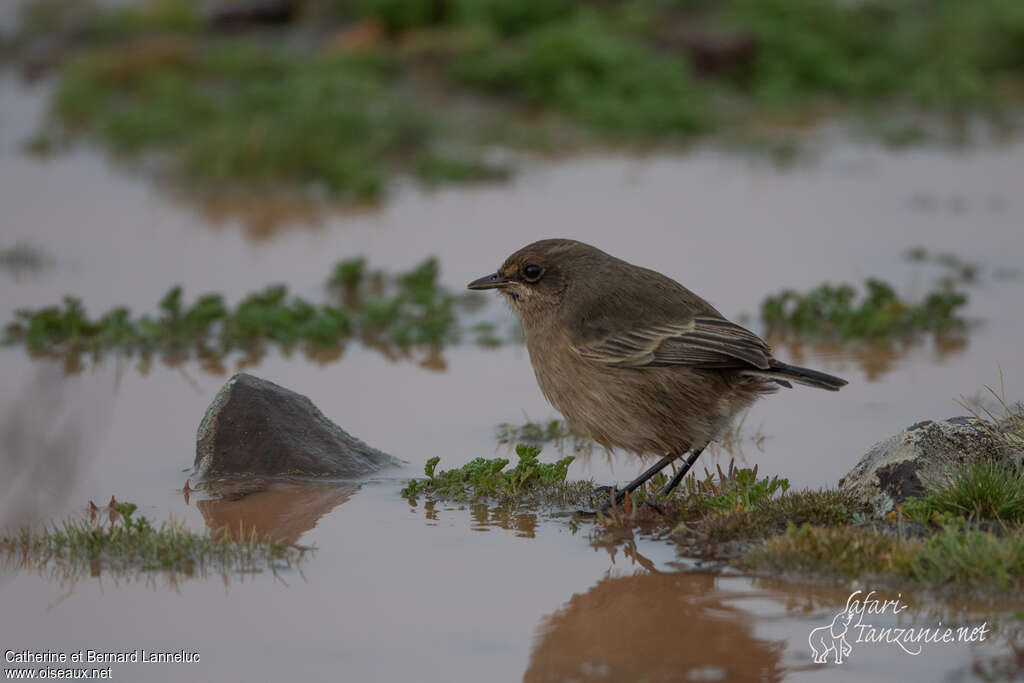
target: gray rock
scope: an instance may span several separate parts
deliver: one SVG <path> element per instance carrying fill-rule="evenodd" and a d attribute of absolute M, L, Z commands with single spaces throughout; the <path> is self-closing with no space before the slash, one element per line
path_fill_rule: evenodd
<path fill-rule="evenodd" d="M 271 382 L 240 372 L 232 377 L 218 392 L 198 428 L 195 464 L 196 473 L 203 476 L 233 474 L 324 476 L 343 478 L 359 477 L 403 462 L 367 445 L 325 417 L 308 398 Z"/>
<path fill-rule="evenodd" d="M 1024 452 L 1007 444 L 991 434 L 980 419 L 962 416 L 938 421 L 927 420 L 912 425 L 902 432 L 873 446 L 854 468 L 839 480 L 840 489 L 871 505 L 877 515 L 884 515 L 909 497 L 922 496 L 928 483 L 940 483 L 947 479 L 952 468 L 980 461 L 1009 459 L 1019 466 L 1024 458 Z"/>

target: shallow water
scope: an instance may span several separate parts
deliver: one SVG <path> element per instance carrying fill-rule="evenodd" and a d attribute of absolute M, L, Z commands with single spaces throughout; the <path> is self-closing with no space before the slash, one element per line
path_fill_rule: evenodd
<path fill-rule="evenodd" d="M 397 362 L 353 343 L 329 364 L 273 352 L 246 370 L 307 395 L 329 416 L 366 441 L 409 462 L 402 470 L 338 489 L 275 487 L 232 504 L 181 494 L 192 461 L 196 426 L 214 393 L 242 359 L 229 356 L 221 373 L 192 361 L 177 366 L 111 357 L 68 372 L 60 362 L 30 359 L 21 349 L 0 349 L 0 526 L 39 523 L 82 511 L 89 501 L 131 500 L 151 519 L 176 517 L 195 527 L 244 521 L 318 549 L 299 571 L 190 577 L 160 574 L 64 578 L 0 570 L 0 648 L 201 651 L 199 664 L 113 664 L 114 680 L 605 680 L 813 680 L 827 672 L 811 661 L 807 634 L 830 621 L 858 585 L 833 589 L 745 577 L 677 573 L 692 565 L 669 544 L 642 536 L 613 551 L 591 544 L 591 527 L 574 530 L 562 516 L 522 514 L 510 519 L 482 506 L 408 504 L 397 492 L 435 454 L 446 468 L 496 453 L 495 425 L 555 416 L 538 391 L 523 347 L 445 349 L 443 369 L 417 355 Z M 342 258 L 365 254 L 373 266 L 402 270 L 433 254 L 440 257 L 442 284 L 455 289 L 495 268 L 513 249 L 542 236 L 574 237 L 678 278 L 731 317 L 753 312 L 767 292 L 880 276 L 917 295 L 926 292 L 943 270 L 905 262 L 903 252 L 917 245 L 982 264 L 980 279 L 968 287 L 971 328 L 963 339 L 870 353 L 779 347 L 779 356 L 847 377 L 851 384 L 836 395 L 805 389 L 784 391 L 757 404 L 744 421 L 744 433 L 765 436 L 759 447 L 747 438 L 740 459 L 801 486 L 832 486 L 873 443 L 921 419 L 963 414 L 957 398 L 976 395 L 1004 372 L 1012 398 L 1019 398 L 1024 366 L 1019 352 L 1024 284 L 1019 277 L 994 278 L 995 269 L 1019 267 L 1024 249 L 1024 144 L 894 152 L 837 142 L 815 160 L 787 169 L 706 149 L 685 156 L 591 157 L 529 167 L 512 183 L 481 188 L 429 191 L 403 185 L 380 210 L 268 222 L 175 198 L 136 170 L 119 166 L 87 148 L 39 161 L 17 151 L 45 108 L 45 85 L 26 91 L 7 76 L 0 80 L 0 249 L 22 242 L 43 250 L 51 264 L 37 273 L 17 276 L 1 271 L 0 321 L 18 308 L 49 305 L 72 292 L 95 314 L 120 304 L 148 312 L 173 283 L 185 284 L 187 297 L 218 290 L 232 300 L 274 281 L 317 299 L 331 266 Z M 857 643 L 846 663 L 826 667 L 839 680 L 970 680 L 1004 663 L 1019 675 L 1013 601 L 991 606 L 906 595 L 902 624 L 998 624 L 984 646 L 931 645 L 915 657 L 890 644 Z M 629 456 L 597 457 L 573 464 L 569 477 L 625 482 L 640 468 Z M 487 313 L 511 328 L 513 316 L 496 305 Z"/>

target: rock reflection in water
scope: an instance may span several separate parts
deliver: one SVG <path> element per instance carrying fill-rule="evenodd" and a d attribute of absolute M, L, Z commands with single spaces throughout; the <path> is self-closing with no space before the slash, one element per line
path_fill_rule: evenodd
<path fill-rule="evenodd" d="M 305 533 L 314 528 L 321 518 L 346 501 L 359 489 L 360 485 L 349 482 L 314 483 L 291 481 L 278 481 L 256 477 L 250 478 L 213 480 L 204 484 L 204 491 L 211 493 L 216 497 L 197 501 L 196 505 L 211 532 L 225 528 L 236 538 L 258 537 L 293 544 Z"/>
<path fill-rule="evenodd" d="M 779 681 L 783 676 L 780 660 L 784 644 L 756 638 L 753 634 L 753 620 L 749 614 L 728 604 L 728 595 L 717 589 L 712 575 L 643 573 L 632 576 L 608 576 L 584 593 L 574 595 L 561 609 L 545 619 L 539 628 L 524 682 L 583 681 L 649 681 L 714 680 Z"/>

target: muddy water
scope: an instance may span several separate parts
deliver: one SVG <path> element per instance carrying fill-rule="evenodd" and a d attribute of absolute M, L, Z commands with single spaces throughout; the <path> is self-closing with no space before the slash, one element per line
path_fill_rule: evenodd
<path fill-rule="evenodd" d="M 244 522 L 319 549 L 300 571 L 226 576 L 99 576 L 75 580 L 7 570 L 0 574 L 0 648 L 201 651 L 200 664 L 114 664 L 115 680 L 663 680 L 813 680 L 827 673 L 842 680 L 968 680 L 998 667 L 1016 667 L 1015 605 L 956 604 L 905 594 L 906 612 L 875 616 L 875 623 L 931 627 L 938 623 L 998 626 L 983 646 L 931 645 L 915 657 L 891 644 L 856 643 L 849 661 L 825 669 L 812 663 L 807 634 L 832 620 L 853 590 L 678 572 L 691 564 L 663 542 L 642 537 L 613 550 L 594 547 L 588 526 L 575 530 L 560 516 L 522 514 L 509 518 L 481 506 L 408 504 L 397 491 L 434 454 L 448 467 L 496 452 L 494 425 L 554 416 L 537 389 L 523 347 L 446 349 L 442 369 L 419 356 L 397 362 L 354 344 L 328 364 L 273 352 L 247 370 L 310 396 L 325 412 L 364 440 L 409 462 L 404 470 L 341 488 L 274 487 L 231 504 L 181 494 L 193 456 L 195 428 L 211 396 L 241 360 L 232 356 L 220 373 L 192 362 L 176 366 L 110 358 L 78 368 L 29 359 L 20 349 L 0 349 L 0 525 L 37 523 L 80 511 L 90 500 L 132 500 L 152 519 L 183 518 L 190 526 Z M 274 281 L 315 299 L 336 260 L 362 254 L 375 266 L 397 270 L 437 254 L 444 284 L 454 289 L 496 267 L 507 253 L 535 238 L 575 237 L 678 278 L 731 316 L 752 312 L 767 292 L 879 275 L 914 293 L 926 292 L 942 270 L 904 262 L 903 251 L 918 245 L 983 265 L 981 276 L 969 289 L 972 327 L 966 338 L 871 354 L 782 347 L 778 353 L 850 379 L 839 395 L 797 389 L 760 402 L 746 418 L 744 430 L 764 436 L 759 446 L 745 440 L 741 458 L 800 486 L 832 485 L 872 443 L 917 420 L 961 414 L 956 398 L 975 395 L 1004 370 L 1011 396 L 1020 397 L 1023 281 L 994 275 L 996 268 L 1018 268 L 1024 251 L 1024 146 L 979 146 L 966 151 L 933 149 L 899 153 L 835 142 L 820 158 L 787 170 L 705 149 L 686 156 L 596 157 L 526 168 L 517 181 L 493 187 L 431 191 L 403 185 L 380 211 L 296 215 L 278 204 L 240 215 L 233 207 L 181 201 L 136 172 L 82 148 L 46 161 L 23 157 L 17 148 L 44 110 L 45 89 L 27 90 L 0 78 L 0 249 L 22 242 L 43 250 L 50 266 L 27 276 L 0 272 L 0 319 L 7 321 L 18 307 L 48 305 L 73 292 L 94 314 L 119 304 L 149 311 L 172 284 L 182 283 L 190 295 L 216 290 L 234 299 Z M 637 472 L 636 460 L 602 456 L 574 464 L 569 477 L 624 482 Z M 490 315 L 511 327 L 512 315 L 495 306 Z"/>

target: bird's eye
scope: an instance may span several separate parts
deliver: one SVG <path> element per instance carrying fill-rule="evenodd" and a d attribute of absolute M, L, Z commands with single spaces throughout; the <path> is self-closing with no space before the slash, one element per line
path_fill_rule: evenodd
<path fill-rule="evenodd" d="M 539 280 L 543 273 L 543 269 L 537 265 L 531 264 L 526 266 L 522 269 L 522 273 L 525 280 L 529 282 L 535 282 Z"/>

